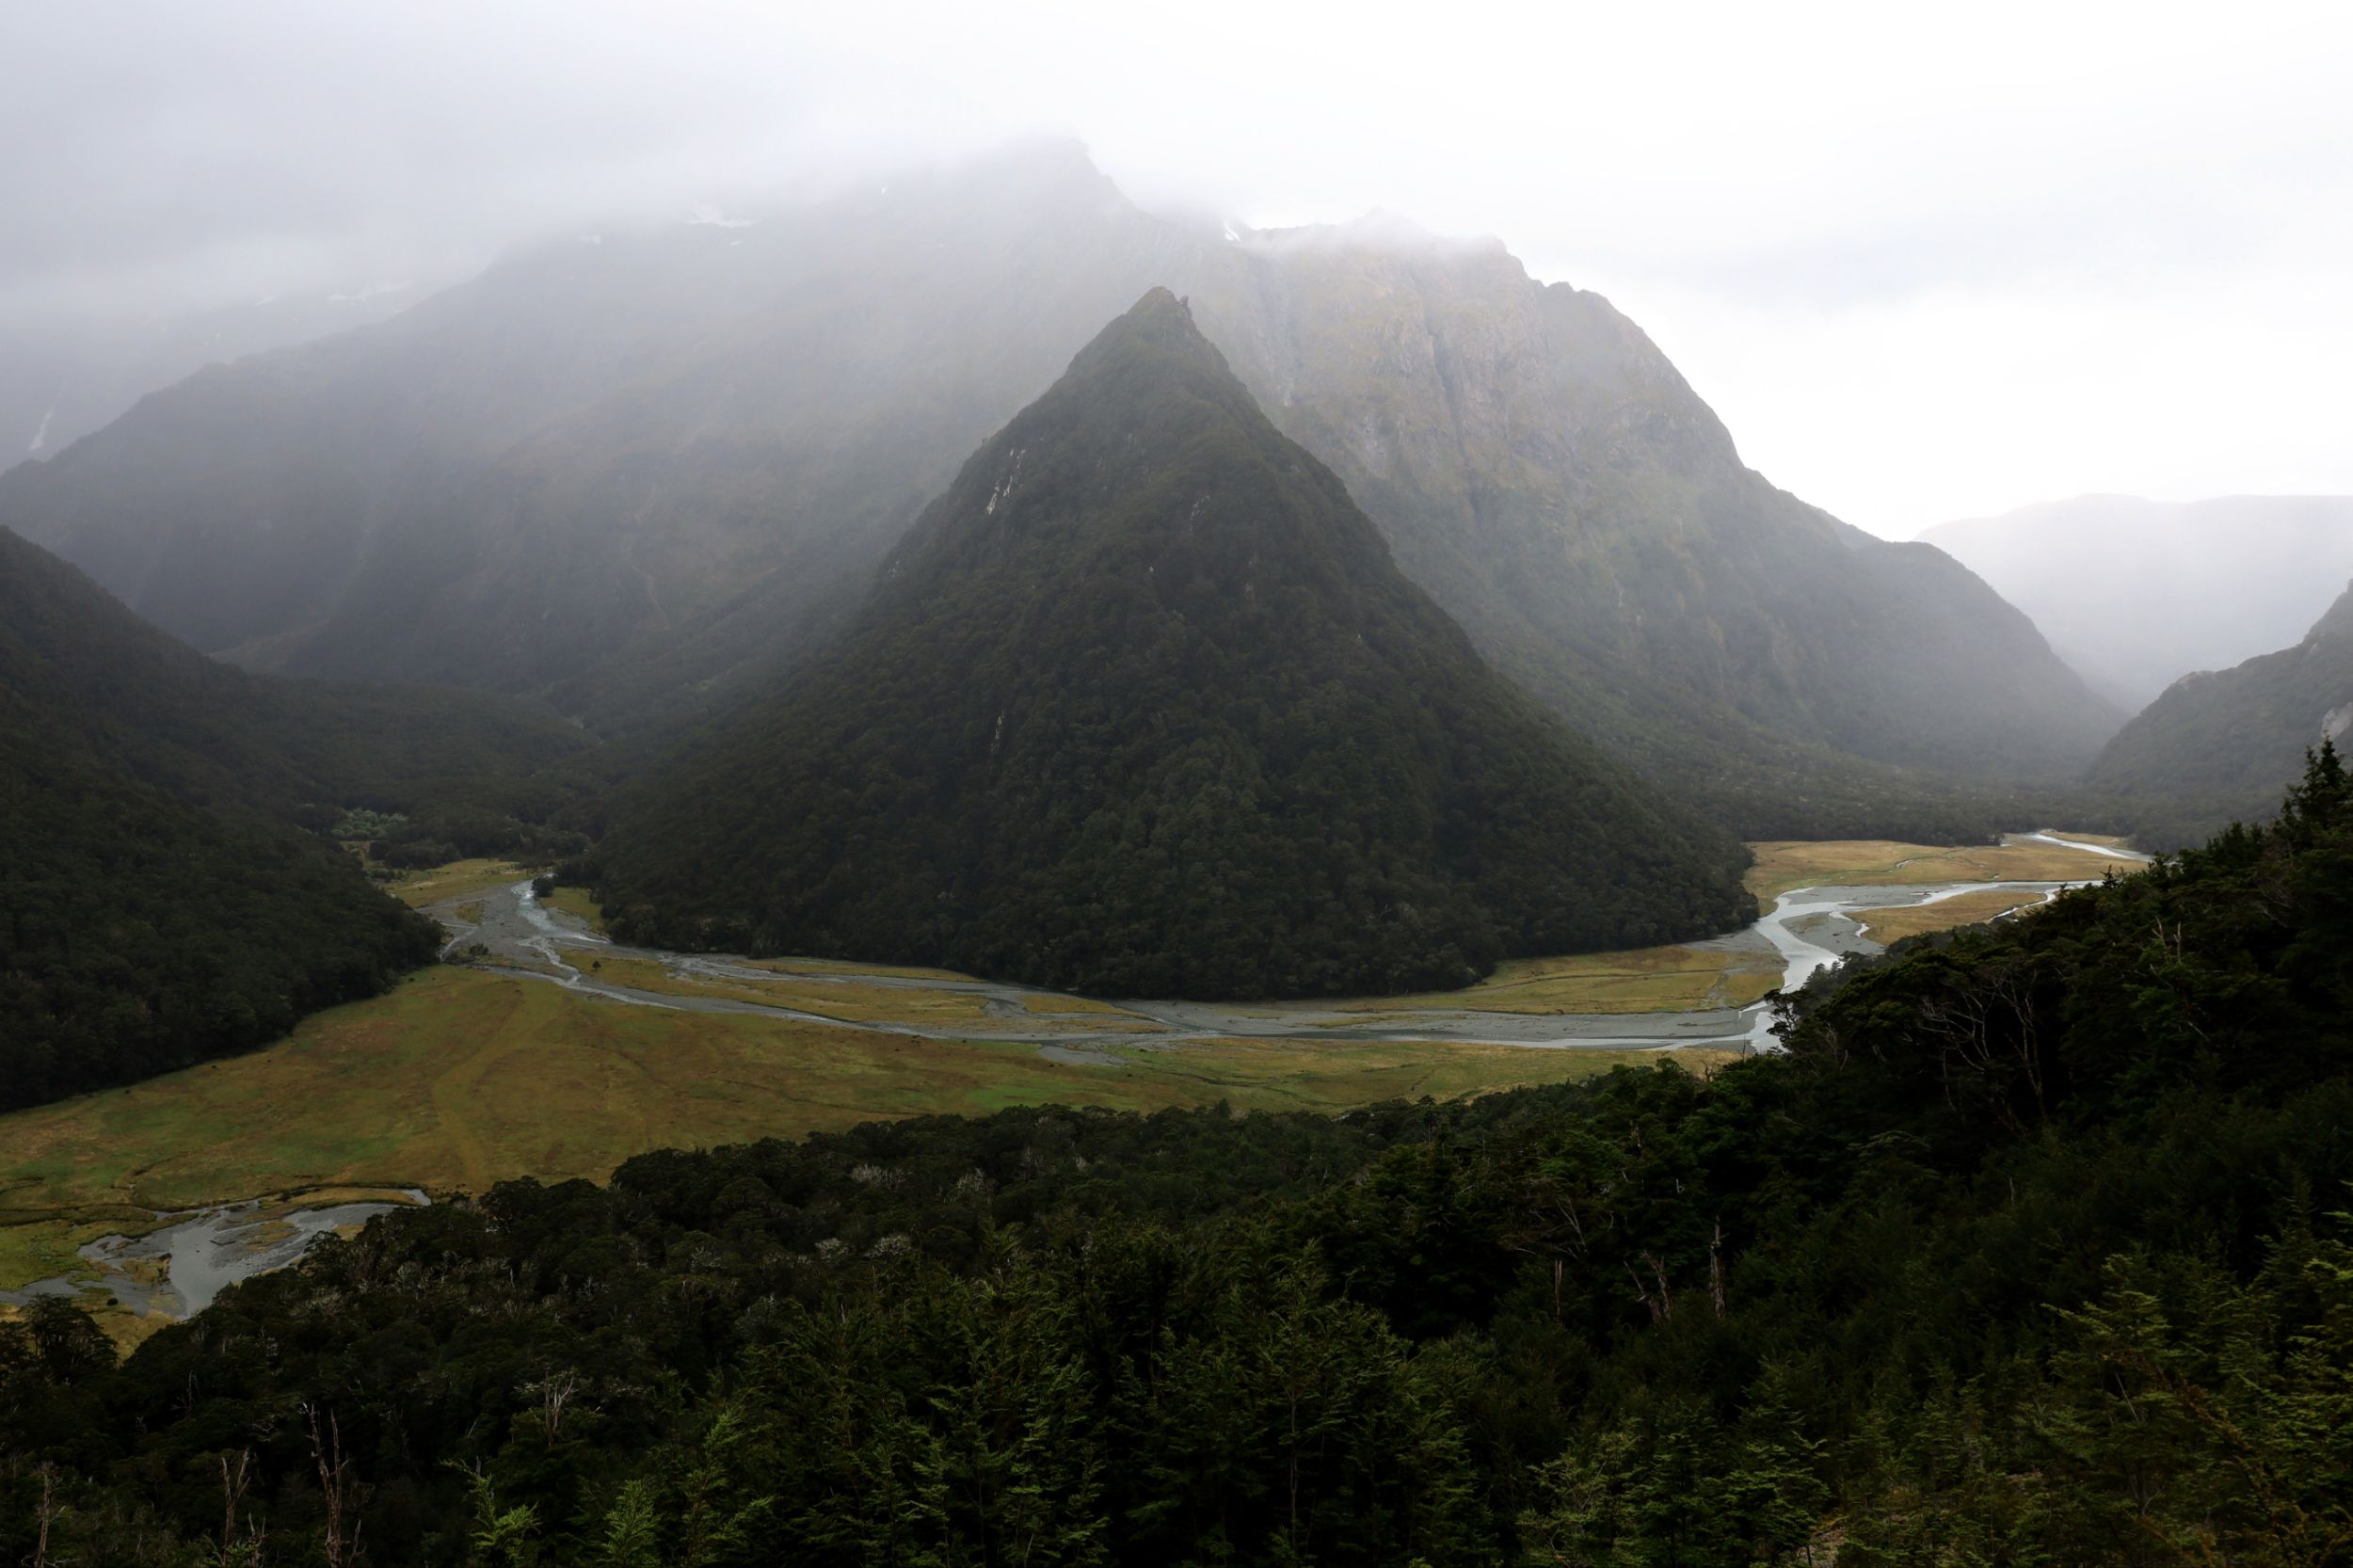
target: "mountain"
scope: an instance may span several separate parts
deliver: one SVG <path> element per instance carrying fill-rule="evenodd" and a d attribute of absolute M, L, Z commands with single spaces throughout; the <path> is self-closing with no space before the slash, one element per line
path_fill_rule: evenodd
<path fill-rule="evenodd" d="M 2179 504 L 2095 495 L 1931 527 L 1920 538 L 1953 555 L 2030 616 L 2065 659 L 2101 693 L 2137 712 L 2181 677 L 2196 670 L 2223 669 L 2289 644 L 2323 612 L 2338 585 L 2353 575 L 2353 497 L 2241 496 Z"/>
<path fill-rule="evenodd" d="M 2086 776 L 2088 786 L 2125 800 L 2137 835 L 2157 848 L 2191 844 L 2233 820 L 2257 821 L 2276 795 L 2279 779 L 2296 776 L 2307 751 L 2328 741 L 2343 749 L 2353 728 L 2353 586 L 2348 586 L 2297 644 L 2219 671 L 2190 674 L 2176 681 L 2111 740 Z"/>
<path fill-rule="evenodd" d="M 144 316 L 113 312 L 95 318 L 56 312 L 14 320 L 0 317 L 0 467 L 51 456 L 125 413 L 142 397 L 181 381 L 203 367 L 330 335 L 384 318 L 426 293 L 419 288 L 369 285 L 336 294 L 282 295 Z"/>
<path fill-rule="evenodd" d="M 1444 241 L 1390 219 L 1265 237 L 1245 301 L 1209 295 L 1202 314 L 1212 341 L 1249 344 L 1236 360 L 1282 426 L 1332 466 L 1385 530 L 1403 568 L 1451 609 L 1507 668 L 1597 734 L 1611 729 L 1604 695 L 1636 685 L 1638 710 L 1663 690 L 1781 738 L 1878 760 L 1970 774 L 2054 776 L 2089 752 L 2118 720 L 2056 660 L 2027 619 L 1934 549 L 1881 542 L 1777 489 L 1741 463 L 1729 433 L 1645 335 L 1597 294 L 1534 282 L 1499 244 Z"/>
<path fill-rule="evenodd" d="M 480 694 L 329 687 L 267 680 L 216 664 L 137 619 L 72 567 L 0 528 L 0 1106 L 21 1105 L 170 1069 L 275 1039 L 304 1013 L 380 991 L 392 976 L 434 957 L 440 932 L 372 887 L 349 854 L 288 819 L 310 814 L 328 823 L 351 805 L 425 811 L 436 822 L 496 812 L 546 787 L 545 772 L 586 744 L 578 734 Z"/>
<path fill-rule="evenodd" d="M 808 674 L 750 706 L 619 809 L 602 853 L 602 896 L 615 932 L 632 940 L 939 964 L 1045 984 L 1117 994 L 1227 997 L 1388 990 L 1466 984 L 1505 955 L 1627 946 L 1708 934 L 1749 918 L 1737 846 L 1662 813 L 1637 783 L 1484 665 L 1459 627 L 1397 570 L 1380 536 L 1328 469 L 1275 430 L 1176 297 L 1157 288 L 1080 352 L 1058 383 L 980 447 L 896 552 L 844 640 Z"/>
<path fill-rule="evenodd" d="M 378 326 L 197 376 L 51 460 L 0 474 L 0 519 L 75 560 L 167 629 L 252 667 L 348 678 L 437 680 L 538 696 L 610 733 L 721 703 L 758 675 L 824 645 L 877 565 L 977 443 L 1046 388 L 1099 325 L 1153 285 L 1174 288 L 1277 425 L 1337 472 L 1389 540 L 1398 561 L 1508 674 L 1659 783 L 1750 831 L 1780 829 L 1792 808 L 1846 830 L 1953 804 L 1948 788 L 1918 769 L 1985 778 L 2057 778 L 2076 772 L 2122 716 L 2088 692 L 2023 616 L 1934 549 L 1878 542 L 1783 493 L 1741 464 L 1727 432 L 1650 341 L 1598 296 L 1533 281 L 1498 244 L 1444 241 L 1390 219 L 1269 234 L 1144 214 L 1073 149 L 1056 145 L 785 208 L 747 227 L 615 232 L 526 253 Z"/>

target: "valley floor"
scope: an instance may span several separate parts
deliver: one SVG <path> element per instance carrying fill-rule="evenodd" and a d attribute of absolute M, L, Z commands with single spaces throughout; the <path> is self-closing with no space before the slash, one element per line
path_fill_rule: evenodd
<path fill-rule="evenodd" d="M 1750 886 L 1774 911 L 1749 930 L 1711 941 L 1631 952 L 1513 962 L 1473 989 L 1436 996 L 1233 1006 L 1076 998 L 928 970 L 654 952 L 616 947 L 592 929 L 596 911 L 573 891 L 534 899 L 526 869 L 469 862 L 395 888 L 443 920 L 456 962 L 411 976 L 387 996 L 317 1016 L 270 1049 L 0 1118 L 0 1304 L 29 1288 L 90 1292 L 118 1336 L 136 1338 L 240 1272 L 286 1261 L 312 1231 L 351 1223 L 410 1195 L 476 1192 L 511 1176 L 600 1179 L 633 1153 L 802 1134 L 881 1118 L 1060 1101 L 1138 1111 L 1201 1104 L 1335 1112 L 1393 1098 L 1444 1097 L 1588 1076 L 1676 1048 L 1694 1066 L 1769 1040 L 1760 998 L 1853 950 L 2042 903 L 2057 887 L 2126 868 L 2108 842 L 2036 838 L 1974 850 L 1874 842 L 1758 844 Z M 168 1231 L 202 1241 L 161 1256 L 136 1239 Z"/>

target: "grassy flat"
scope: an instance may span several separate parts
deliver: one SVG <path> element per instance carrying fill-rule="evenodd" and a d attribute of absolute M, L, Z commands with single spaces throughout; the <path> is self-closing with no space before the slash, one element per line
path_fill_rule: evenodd
<path fill-rule="evenodd" d="M 786 975 L 770 982 L 675 973 L 662 961 L 618 955 L 573 953 L 575 964 L 594 964 L 598 979 L 655 994 L 717 998 L 791 1009 L 849 1023 L 901 1023 L 927 1027 L 984 1020 L 986 999 L 976 991 L 904 985 L 888 986 Z"/>
<path fill-rule="evenodd" d="M 2043 902 L 2041 894 L 1990 889 L 1981 893 L 1965 894 L 1923 906 L 1881 908 L 1857 911 L 1855 917 L 1870 940 L 1884 945 L 1913 936 L 1976 924 Z"/>
<path fill-rule="evenodd" d="M 2047 836 L 2074 843 L 2083 843 L 2119 850 L 2130 849 L 2132 842 L 2131 839 L 2125 836 L 2094 834 L 2076 832 L 2062 832 L 2054 830 Z"/>
<path fill-rule="evenodd" d="M 1572 1079 L 1650 1059 L 1647 1054 L 1459 1045 L 1234 1042 L 1185 1048 L 1113 1048 L 1127 1066 L 1064 1065 L 1019 1043 L 928 1040 L 747 1016 L 695 1014 L 599 1001 L 552 984 L 455 967 L 423 972 L 381 998 L 316 1015 L 276 1048 L 0 1118 L 0 1210 L 56 1228 L 82 1223 L 93 1204 L 178 1208 L 300 1189 L 410 1187 L 477 1192 L 510 1176 L 601 1178 L 632 1153 L 805 1133 L 880 1118 L 1064 1101 L 1145 1111 L 1226 1099 L 1239 1106 L 1336 1111 L 1396 1096 L 1448 1096 Z M 2 1232 L 11 1271 L 49 1274 L 66 1238 L 18 1225 Z"/>
<path fill-rule="evenodd" d="M 484 893 L 531 876 L 531 869 L 510 861 L 492 859 L 471 859 L 453 862 L 424 872 L 405 874 L 386 885 L 386 890 L 414 909 L 457 898 Z"/>
<path fill-rule="evenodd" d="M 604 928 L 601 905 L 595 902 L 588 889 L 571 886 L 558 886 L 541 901 L 548 905 L 570 915 L 583 921 L 592 930 L 601 934 Z"/>
<path fill-rule="evenodd" d="M 751 966 L 788 975 L 870 977 L 919 980 L 971 981 L 974 976 L 940 968 L 858 963 L 854 961 L 808 957 L 784 957 L 751 961 Z"/>
<path fill-rule="evenodd" d="M 1793 888 L 1811 886 L 1860 886 L 2016 880 L 2028 881 L 2098 880 L 2110 872 L 2133 869 L 2110 856 L 2041 841 L 1990 846 L 1939 847 L 1887 840 L 1839 840 L 1832 841 L 1761 841 L 1750 845 L 1755 858 L 1746 877 L 1751 891 L 1763 903 Z"/>
<path fill-rule="evenodd" d="M 1019 1000 L 1030 1014 L 1043 1016 L 1077 1015 L 1112 1019 L 1131 1017 L 1135 1016 L 1111 1003 L 1079 996 L 1049 992 L 1022 993 Z"/>
<path fill-rule="evenodd" d="M 1338 1004 L 1339 1010 L 1366 1015 L 1460 1009 L 1529 1015 L 1632 1014 L 1746 1006 L 1780 984 L 1781 964 L 1774 955 L 1671 946 L 1616 952 L 1505 961 L 1488 977 L 1468 989 L 1416 996 L 1366 999 Z"/>

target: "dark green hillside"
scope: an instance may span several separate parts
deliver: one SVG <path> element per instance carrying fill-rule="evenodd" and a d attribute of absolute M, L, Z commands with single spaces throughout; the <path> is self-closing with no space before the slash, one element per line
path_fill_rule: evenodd
<path fill-rule="evenodd" d="M 137 779 L 136 774 L 25 699 L 20 668 L 0 651 L 0 1109 L 24 1106 L 102 1085 L 130 1081 L 272 1041 L 310 1011 L 380 992 L 398 973 L 433 958 L 440 932 L 371 886 L 349 856 L 324 839 L 257 816 L 209 811 Z"/>
<path fill-rule="evenodd" d="M 2000 927 L 1942 938 L 1831 980 L 1807 999 L 1785 1056 L 1744 1062 L 1705 1081 L 1672 1068 L 1449 1105 L 1389 1106 L 1342 1118 L 1031 1109 L 630 1160 L 608 1187 L 507 1183 L 477 1202 L 397 1213 L 154 1336 L 119 1368 L 88 1321 L 62 1304 L 0 1334 L 0 1555 L 30 1560 L 46 1496 L 51 1560 L 222 1562 L 333 1560 L 357 1529 L 376 1563 L 765 1564 L 839 1565 L 1562 1564 L 1690 1568 L 2228 1564 L 2337 1568 L 2353 1556 L 2353 787 L 2324 753 L 2271 828 L 2244 831 Z M 342 1509 L 332 1549 L 319 1453 Z"/>
<path fill-rule="evenodd" d="M 2197 841 L 2231 821 L 2253 819 L 2265 808 L 2272 781 L 2293 768 L 2303 752 L 2326 737 L 2340 740 L 2353 728 L 2353 589 L 2348 589 L 2297 646 L 2223 670 L 2188 675 L 2172 684 L 2109 743 L 2085 777 L 2087 788 L 2117 798 L 2136 834 L 2159 848 Z"/>
<path fill-rule="evenodd" d="M 0 1105 L 14 1106 L 145 1076 L 269 1041 L 313 1009 L 377 992 L 397 973 L 433 957 L 439 932 L 371 887 L 348 854 L 288 818 L 327 825 L 350 806 L 417 811 L 422 822 L 526 829 L 517 815 L 560 797 L 580 737 L 476 694 L 307 685 L 263 680 L 215 664 L 138 620 L 72 568 L 0 529 Z"/>
<path fill-rule="evenodd" d="M 759 703 L 623 807 L 602 855 L 605 902 L 617 933 L 662 943 L 934 963 L 1103 993 L 1217 997 L 1395 989 L 1467 983 L 1506 954 L 1636 945 L 1720 931 L 1746 918 L 1738 848 L 1645 799 L 1643 790 L 1487 669 L 1451 621 L 1393 568 L 1380 537 L 1326 469 L 1274 431 L 1173 295 L 1157 290 L 1080 354 L 1058 385 L 982 447 L 886 568 L 881 584 L 844 646 L 791 688 Z"/>

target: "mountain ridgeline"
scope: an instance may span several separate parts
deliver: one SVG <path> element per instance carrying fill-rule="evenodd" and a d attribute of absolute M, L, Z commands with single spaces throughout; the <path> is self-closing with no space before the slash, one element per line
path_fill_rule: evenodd
<path fill-rule="evenodd" d="M 215 663 L 140 621 L 72 567 L 0 528 L 0 1109 L 140 1078 L 271 1041 L 316 1008 L 377 993 L 397 974 L 435 956 L 440 933 L 371 885 L 350 855 L 296 821 L 326 826 L 347 806 L 414 813 L 446 831 L 510 832 L 586 742 L 568 728 L 478 693 L 328 686 L 264 680 Z"/>
<path fill-rule="evenodd" d="M 1275 424 L 1337 474 L 1417 582 L 1497 666 L 1622 760 L 1740 836 L 1985 834 L 2011 814 L 1950 779 L 2052 781 L 2073 775 L 2121 718 L 2058 661 L 2026 619 L 1936 550 L 1876 541 L 1775 488 L 1741 463 L 1729 433 L 1641 331 L 1597 295 L 1534 281 L 1498 244 L 1449 242 L 1391 220 L 1251 233 L 1139 211 L 1074 149 L 1049 145 L 772 212 L 749 228 L 618 231 L 526 252 L 378 326 L 206 371 L 56 456 L 0 474 L 0 520 L 69 556 L 168 630 L 255 668 L 324 677 L 450 680 L 539 697 L 611 734 L 716 711 L 836 636 L 873 572 L 976 444 L 1040 393 L 1101 325 L 1155 284 L 1175 289 Z"/>
<path fill-rule="evenodd" d="M 1715 933 L 1750 917 L 1739 846 L 1671 808 L 1487 667 L 1454 623 L 1394 568 L 1379 534 L 1323 464 L 1274 429 L 1176 296 L 1156 289 L 1083 349 L 1056 386 L 983 445 L 889 560 L 871 600 L 840 647 L 785 688 L 752 704 L 621 807 L 601 853 L 602 897 L 615 933 L 643 942 L 932 964 L 1095 993 L 1220 998 L 1405 989 L 1467 984 L 1505 955 L 1639 945 Z"/>
<path fill-rule="evenodd" d="M 2117 799 L 2136 835 L 2153 847 L 2169 849 L 2198 841 L 2233 820 L 2253 821 L 2264 811 L 2272 780 L 2298 765 L 2306 751 L 2327 742 L 2342 746 L 2353 730 L 2353 587 L 2347 588 L 2296 646 L 2255 657 L 2228 669 L 2188 675 L 2176 681 L 2111 740 L 2087 776 L 2087 785 Z"/>

